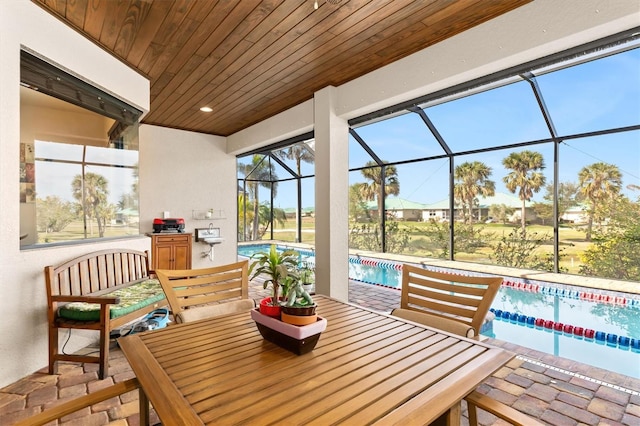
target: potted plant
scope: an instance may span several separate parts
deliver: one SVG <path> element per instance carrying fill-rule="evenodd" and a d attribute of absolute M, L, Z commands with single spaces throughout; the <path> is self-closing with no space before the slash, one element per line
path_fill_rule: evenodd
<path fill-rule="evenodd" d="M 250 280 L 262 274 L 268 277 L 264 283 L 264 288 L 271 284 L 273 288 L 273 296 L 263 299 L 260 303 L 260 308 L 251 310 L 251 316 L 263 338 L 299 355 L 307 353 L 313 349 L 318 341 L 321 333 L 325 330 L 327 323 L 326 319 L 315 315 L 316 306 L 308 292 L 304 290 L 298 272 L 299 255 L 297 251 L 289 250 L 278 253 L 275 245 L 271 245 L 269 252 L 262 252 L 256 253 L 250 257 L 254 260 L 249 269 Z M 289 298 L 279 297 L 279 287 L 284 287 Z M 281 309 L 301 309 L 294 311 L 299 315 L 281 313 Z M 282 320 L 281 316 L 287 317 L 291 316 L 298 320 L 291 323 Z M 292 306 L 285 307 L 286 303 Z"/>
<path fill-rule="evenodd" d="M 271 297 L 263 299 L 260 303 L 260 312 L 270 316 L 280 317 L 280 299 L 279 294 L 280 286 L 285 284 L 286 280 L 297 279 L 297 270 L 299 255 L 297 251 L 291 250 L 286 250 L 282 252 L 277 252 L 275 244 L 272 244 L 268 252 L 257 252 L 251 256 L 252 263 L 249 269 L 250 280 L 252 280 L 260 275 L 264 275 L 268 277 L 264 282 L 263 288 L 266 289 L 270 283 L 274 291 Z"/>
<path fill-rule="evenodd" d="M 315 275 L 313 266 L 306 261 L 301 263 L 301 267 L 299 268 L 298 273 L 300 280 L 305 291 L 306 291 L 310 294 L 312 294 L 314 290 Z"/>
<path fill-rule="evenodd" d="M 316 311 L 316 305 L 311 295 L 304 289 L 301 278 L 295 278 L 287 294 L 286 300 L 281 307 L 281 319 L 285 322 L 296 325 L 306 325 L 314 323 L 317 319 Z"/>

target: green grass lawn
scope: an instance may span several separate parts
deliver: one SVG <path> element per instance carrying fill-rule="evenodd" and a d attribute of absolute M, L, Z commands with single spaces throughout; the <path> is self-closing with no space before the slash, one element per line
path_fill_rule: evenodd
<path fill-rule="evenodd" d="M 569 226 L 564 226 L 559 229 L 559 242 L 562 254 L 559 266 L 571 273 L 578 273 L 581 262 L 580 255 L 591 244 L 585 240 L 585 231 Z M 456 253 L 456 260 L 484 263 L 494 263 L 490 257 L 493 251 L 491 247 L 496 244 L 503 235 L 508 235 L 516 225 L 510 224 L 490 223 L 492 224 L 477 224 L 474 228 L 482 228 L 482 235 L 486 235 L 487 247 L 479 248 L 475 253 L 468 253 L 460 252 Z M 427 257 L 436 257 L 440 251 L 424 234 L 429 225 L 425 222 L 399 222 L 401 230 L 408 230 L 410 234 L 410 242 L 404 253 L 412 255 Z M 527 227 L 527 232 L 531 234 L 535 232 L 540 236 L 546 236 L 546 241 L 537 250 L 536 254 L 553 253 L 553 226 L 534 224 Z M 296 220 L 287 220 L 284 225 L 276 226 L 275 238 L 284 241 L 295 241 Z M 303 218 L 302 227 L 302 242 L 314 244 L 315 240 L 315 232 L 303 232 L 315 229 L 315 221 L 312 217 Z"/>
<path fill-rule="evenodd" d="M 560 241 L 560 246 L 563 250 L 560 265 L 570 273 L 578 273 L 581 262 L 580 255 L 591 244 L 585 240 L 585 234 L 582 230 L 571 227 L 561 227 L 559 231 Z M 475 253 L 468 253 L 460 252 L 456 253 L 456 260 L 483 263 L 494 263 L 490 257 L 492 250 L 491 246 L 495 245 L 503 235 L 508 235 L 515 226 L 493 223 L 491 224 L 478 224 L 474 227 L 482 229 L 482 235 L 486 236 L 487 247 L 479 248 Z M 441 252 L 424 234 L 430 224 L 423 222 L 399 222 L 399 229 L 410 231 L 410 242 L 404 253 L 417 256 L 430 257 L 436 257 Z M 80 220 L 68 225 L 63 231 L 52 233 L 39 233 L 39 243 L 48 243 L 84 239 L 83 224 Z M 526 228 L 529 233 L 536 233 L 540 236 L 544 234 L 548 237 L 547 241 L 538 248 L 537 254 L 553 253 L 553 226 L 531 225 Z M 294 242 L 296 237 L 296 220 L 288 220 L 282 225 L 276 226 L 274 236 L 276 240 Z M 105 231 L 105 237 L 113 237 L 140 234 L 137 223 L 129 226 L 121 225 L 109 225 Z M 315 219 L 311 217 L 304 217 L 302 221 L 302 242 L 311 244 L 315 244 Z M 98 238 L 98 228 L 94 222 L 93 228 L 88 224 L 87 238 Z M 269 229 L 263 238 L 270 238 Z"/>
<path fill-rule="evenodd" d="M 74 221 L 65 227 L 62 231 L 49 233 L 38 232 L 38 244 L 77 240 L 85 238 L 84 231 L 84 226 L 82 221 Z M 126 225 L 108 225 L 105 230 L 104 238 L 132 235 L 139 235 L 140 233 L 137 223 Z M 97 223 L 93 223 L 93 227 L 87 223 L 87 238 L 99 238 Z"/>

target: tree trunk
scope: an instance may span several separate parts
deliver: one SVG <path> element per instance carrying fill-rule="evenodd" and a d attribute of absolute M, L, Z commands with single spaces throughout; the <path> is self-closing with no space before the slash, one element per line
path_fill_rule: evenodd
<path fill-rule="evenodd" d="M 254 191 L 254 203 L 253 207 L 254 213 L 251 240 L 258 240 L 259 228 L 259 203 L 257 182 Z"/>
<path fill-rule="evenodd" d="M 526 200 L 523 199 L 522 201 L 521 216 L 521 225 L 523 232 L 526 230 Z"/>
<path fill-rule="evenodd" d="M 595 202 L 592 199 L 591 204 L 591 209 L 589 212 L 588 216 L 588 220 L 586 234 L 586 241 L 591 241 L 592 238 L 593 220 L 595 214 L 596 208 Z"/>

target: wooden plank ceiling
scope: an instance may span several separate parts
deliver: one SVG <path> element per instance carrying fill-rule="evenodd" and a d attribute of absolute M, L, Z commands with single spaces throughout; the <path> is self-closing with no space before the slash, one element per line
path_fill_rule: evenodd
<path fill-rule="evenodd" d="M 340 85 L 527 3 L 532 0 L 317 0 L 319 8 L 315 10 L 313 0 L 32 0 L 60 19 L 147 77 L 151 82 L 151 110 L 144 119 L 144 123 L 225 136 L 234 133 L 313 97 L 314 92 L 329 85 Z M 198 109 L 207 105 L 214 110 L 206 114 Z"/>

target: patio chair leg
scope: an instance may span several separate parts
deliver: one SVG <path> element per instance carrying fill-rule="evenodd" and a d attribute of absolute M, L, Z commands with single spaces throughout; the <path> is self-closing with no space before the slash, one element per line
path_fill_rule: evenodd
<path fill-rule="evenodd" d="M 57 374 L 56 356 L 58 352 L 58 328 L 51 326 L 49 328 L 49 359 L 48 372 L 50 375 Z"/>
<path fill-rule="evenodd" d="M 109 318 L 102 318 L 101 320 L 102 326 L 100 330 L 100 344 L 99 363 L 99 379 L 101 380 L 105 379 L 108 375 L 109 349 L 110 334 L 109 332 L 110 326 L 109 322 Z M 102 312 L 101 315 L 105 315 Z M 103 306 L 103 311 L 105 310 Z"/>

